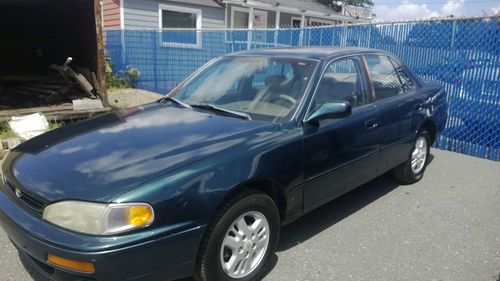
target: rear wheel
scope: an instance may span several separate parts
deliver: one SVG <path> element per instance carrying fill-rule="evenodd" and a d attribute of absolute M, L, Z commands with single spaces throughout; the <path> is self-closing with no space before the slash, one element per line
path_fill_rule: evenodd
<path fill-rule="evenodd" d="M 265 194 L 257 191 L 250 190 L 233 197 L 220 208 L 215 217 L 214 222 L 209 228 L 203 243 L 201 247 L 197 267 L 195 271 L 195 278 L 200 281 L 252 281 L 261 280 L 265 268 L 266 262 L 275 251 L 279 233 L 280 218 L 278 210 L 273 200 Z"/>
<path fill-rule="evenodd" d="M 409 157 L 407 161 L 394 169 L 393 173 L 396 179 L 397 179 L 403 183 L 409 184 L 414 183 L 418 181 L 422 178 L 426 168 L 428 161 L 430 149 L 430 136 L 427 130 L 423 130 L 418 133 L 414 143 L 412 152 Z"/>

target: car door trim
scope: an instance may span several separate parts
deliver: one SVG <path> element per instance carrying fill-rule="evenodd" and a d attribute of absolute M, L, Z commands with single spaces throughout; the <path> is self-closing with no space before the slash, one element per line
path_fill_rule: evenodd
<path fill-rule="evenodd" d="M 337 172 L 350 166 L 376 154 L 380 152 L 381 151 L 375 151 L 371 153 L 357 158 L 345 163 L 341 166 L 329 169 L 318 174 L 304 179 L 304 183 L 308 183 L 324 176 L 333 173 Z"/>

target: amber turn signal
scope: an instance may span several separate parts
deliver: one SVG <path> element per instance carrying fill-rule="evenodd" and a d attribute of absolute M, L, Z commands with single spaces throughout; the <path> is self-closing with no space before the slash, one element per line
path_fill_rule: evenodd
<path fill-rule="evenodd" d="M 139 226 L 145 225 L 151 223 L 153 219 L 153 215 L 152 210 L 150 207 L 146 206 L 133 206 L 129 208 L 128 220 L 129 224 L 134 227 Z"/>
<path fill-rule="evenodd" d="M 60 257 L 50 254 L 48 254 L 47 261 L 52 264 L 63 268 L 79 272 L 88 273 L 93 273 L 95 272 L 95 268 L 93 264 L 94 263 L 86 262 L 76 261 Z"/>

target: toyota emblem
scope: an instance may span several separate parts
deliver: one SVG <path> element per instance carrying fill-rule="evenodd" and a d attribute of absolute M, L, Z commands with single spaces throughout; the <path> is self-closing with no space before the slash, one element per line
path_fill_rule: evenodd
<path fill-rule="evenodd" d="M 16 198 L 21 198 L 22 197 L 22 193 L 20 189 L 16 188 L 15 191 L 15 195 L 18 197 Z"/>

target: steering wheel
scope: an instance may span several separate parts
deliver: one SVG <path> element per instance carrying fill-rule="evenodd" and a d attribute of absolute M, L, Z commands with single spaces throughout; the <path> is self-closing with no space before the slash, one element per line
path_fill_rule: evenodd
<path fill-rule="evenodd" d="M 273 98 L 273 102 L 277 100 L 282 100 L 286 102 L 291 104 L 292 106 L 296 104 L 297 100 L 287 95 L 283 94 L 279 94 L 274 100 Z"/>

